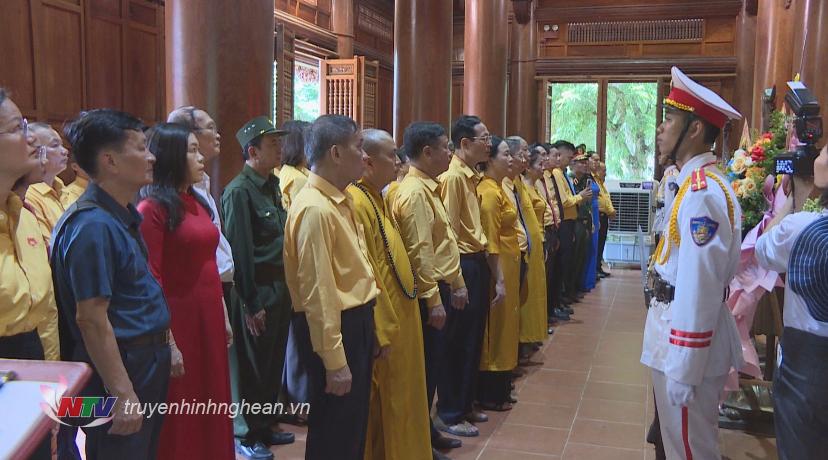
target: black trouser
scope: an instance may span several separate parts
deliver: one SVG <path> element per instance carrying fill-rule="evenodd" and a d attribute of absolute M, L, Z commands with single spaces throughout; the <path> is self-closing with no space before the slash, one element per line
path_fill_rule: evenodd
<path fill-rule="evenodd" d="M 245 322 L 245 312 L 237 295 L 234 291 L 229 316 L 234 335 L 233 358 L 230 362 L 231 366 L 231 384 L 233 388 L 234 403 L 244 399 L 247 403 L 273 404 L 277 402 L 281 388 L 289 328 L 292 314 L 290 302 L 287 300 L 282 304 L 266 308 L 265 321 L 265 330 L 257 337 L 252 335 Z M 251 445 L 257 442 L 268 444 L 272 433 L 271 426 L 278 424 L 279 414 L 252 413 L 252 411 L 234 419 L 234 435 L 244 439 L 245 444 Z"/>
<path fill-rule="evenodd" d="M 785 327 L 782 342 L 782 359 L 774 379 L 774 422 L 777 440 L 778 455 L 781 460 L 816 459 L 825 457 L 825 441 L 828 437 L 828 367 L 828 337 L 824 337 L 789 327 Z"/>
<path fill-rule="evenodd" d="M 36 330 L 10 336 L 0 337 L 0 358 L 11 359 L 40 360 L 44 360 L 45 356 L 41 341 Z M 29 458 L 31 460 L 51 460 L 51 433 L 40 442 Z"/>
<path fill-rule="evenodd" d="M 106 432 L 111 428 L 112 422 L 97 427 L 83 428 L 86 438 L 86 458 L 90 460 L 107 460 L 111 459 L 124 460 L 143 460 L 156 458 L 159 438 L 164 416 L 156 413 L 149 417 L 145 417 L 139 432 L 128 436 L 111 435 Z M 143 404 L 157 404 L 166 402 L 171 363 L 170 348 L 165 344 L 124 347 L 119 350 L 121 358 L 138 400 Z M 79 396 L 107 396 L 102 380 L 96 372 Z M 60 430 L 63 435 L 75 432 L 69 427 L 61 425 Z"/>
<path fill-rule="evenodd" d="M 453 425 L 461 422 L 466 414 L 472 411 L 472 404 L 477 391 L 480 358 L 484 331 L 490 303 L 491 273 L 485 254 L 481 253 L 461 255 L 461 268 L 468 292 L 469 302 L 463 310 L 457 310 L 450 306 L 446 306 L 447 316 L 444 328 L 446 353 L 438 383 L 438 395 L 437 410 L 440 417 L 446 424 Z"/>
<path fill-rule="evenodd" d="M 602 266 L 604 250 L 606 242 L 608 231 L 608 223 L 609 219 L 608 215 L 604 213 L 600 213 L 600 225 L 598 245 L 597 258 L 597 262 L 596 266 L 598 270 L 602 270 Z"/>
<path fill-rule="evenodd" d="M 591 243 L 591 238 L 586 224 L 580 219 L 575 222 L 575 247 L 573 253 L 574 270 L 572 270 L 573 282 L 576 292 L 583 291 L 583 282 L 588 263 L 587 262 L 589 247 Z"/>
<path fill-rule="evenodd" d="M 302 365 L 308 370 L 310 402 L 305 460 L 362 460 L 365 448 L 371 386 L 375 330 L 373 315 L 374 301 L 368 304 L 341 312 L 341 327 L 342 343 L 352 378 L 351 391 L 340 397 L 325 392 L 327 372 L 319 355 L 313 351 L 308 323 L 304 313 L 293 314 L 291 324 L 295 340 L 291 345 L 298 347 L 294 351 Z"/>
<path fill-rule="evenodd" d="M 439 330 L 427 324 L 429 320 L 430 313 L 424 300 L 420 300 L 419 303 L 422 321 L 426 378 L 426 383 L 428 407 L 428 413 L 430 414 L 441 370 L 443 363 L 443 359 L 447 352 L 445 342 L 445 327 Z M 443 306 L 447 311 L 451 306 L 451 287 L 442 281 L 438 283 L 439 292 Z M 434 426 L 430 418 L 431 434 L 432 440 L 438 437 L 439 433 Z"/>
<path fill-rule="evenodd" d="M 560 241 L 559 258 L 561 265 L 563 292 L 565 296 L 574 299 L 578 291 L 577 275 L 574 264 L 575 248 L 575 220 L 563 220 L 558 231 Z"/>
<path fill-rule="evenodd" d="M 545 227 L 545 240 L 544 244 L 547 255 L 545 263 L 547 290 L 547 317 L 553 316 L 554 309 L 560 307 L 561 303 L 561 293 L 562 285 L 560 248 L 554 248 L 559 241 L 558 231 L 551 226 Z"/>
<path fill-rule="evenodd" d="M 500 405 L 509 402 L 511 391 L 511 371 L 480 371 L 479 378 L 480 380 L 477 397 L 480 402 L 496 405 Z"/>

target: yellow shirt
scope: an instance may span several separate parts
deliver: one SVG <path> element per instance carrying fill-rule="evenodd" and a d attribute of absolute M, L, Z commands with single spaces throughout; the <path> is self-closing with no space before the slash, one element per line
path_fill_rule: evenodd
<path fill-rule="evenodd" d="M 88 179 L 84 178 L 80 176 L 76 176 L 76 179 L 70 184 L 64 188 L 62 199 L 62 203 L 65 209 L 66 209 L 79 199 L 88 186 Z"/>
<path fill-rule="evenodd" d="M 390 212 L 392 208 L 393 204 L 397 197 L 401 181 L 392 181 L 387 187 L 385 194 L 384 200 Z"/>
<path fill-rule="evenodd" d="M 61 178 L 55 177 L 53 188 L 43 182 L 31 185 L 28 189 L 26 195 L 26 201 L 34 210 L 45 242 L 49 245 L 51 240 L 51 233 L 58 221 L 65 211 L 63 201 L 64 185 Z"/>
<path fill-rule="evenodd" d="M 437 191 L 439 187 L 438 183 L 426 174 L 412 165 L 407 175 L 399 186 L 391 207 L 391 212 L 398 225 L 408 255 L 417 273 L 420 293 L 419 298 L 424 299 L 430 308 L 442 303 L 437 282 L 444 281 L 451 284 L 454 289 L 465 287 L 460 267 L 460 259 L 458 245 L 446 211 Z"/>
<path fill-rule="evenodd" d="M 598 199 L 599 208 L 599 212 L 609 215 L 613 215 L 616 212 L 612 203 L 610 195 L 605 186 L 604 182 L 596 179 L 596 182 L 600 190 L 600 193 Z"/>
<path fill-rule="evenodd" d="M 451 160 L 448 170 L 439 176 L 440 187 L 439 191 L 448 216 L 458 241 L 459 250 L 461 254 L 470 254 L 484 251 L 487 247 L 487 239 L 481 225 L 480 204 L 476 189 L 481 176 L 456 155 Z"/>
<path fill-rule="evenodd" d="M 16 335 L 34 330 L 46 317 L 55 304 L 50 267 L 48 262 L 47 249 L 44 244 L 37 220 L 34 215 L 24 208 L 22 201 L 12 192 L 7 200 L 8 214 L 0 210 L 0 289 L 0 336 L 4 337 Z"/>
<path fill-rule="evenodd" d="M 560 212 L 558 202 L 558 195 L 556 192 L 553 182 L 554 180 L 551 171 L 545 169 L 542 179 L 536 184 L 536 188 L 541 197 L 548 203 L 548 215 L 545 213 L 543 222 L 545 227 L 551 225 L 559 225 L 561 221 Z"/>
<path fill-rule="evenodd" d="M 560 194 L 559 198 L 564 209 L 564 213 L 563 220 L 573 220 L 577 218 L 578 212 L 577 206 L 583 201 L 582 196 L 574 193 L 570 185 L 571 184 L 565 176 L 563 171 L 559 168 L 555 168 L 552 173 Z"/>
<path fill-rule="evenodd" d="M 283 207 L 288 211 L 291 203 L 307 182 L 310 171 L 304 167 L 298 167 L 284 165 L 278 173 L 279 183 L 282 196 Z"/>
<path fill-rule="evenodd" d="M 517 235 L 520 251 L 525 253 L 528 252 L 528 243 L 525 225 L 526 225 L 525 218 L 521 220 L 521 214 L 518 212 L 518 217 L 515 221 L 515 230 Z M 502 186 L 505 195 L 516 210 L 520 204 L 515 198 L 516 186 L 512 178 L 507 177 L 503 179 Z"/>
<path fill-rule="evenodd" d="M 311 173 L 305 187 L 300 191 L 288 213 L 285 232 L 284 259 L 286 278 L 295 312 L 306 312 L 313 349 L 321 358 L 327 370 L 338 370 L 347 364 L 341 336 L 341 311 L 363 305 L 376 298 L 379 292 L 370 263 L 362 225 L 355 222 L 353 214 L 353 203 L 350 197 L 321 177 Z"/>

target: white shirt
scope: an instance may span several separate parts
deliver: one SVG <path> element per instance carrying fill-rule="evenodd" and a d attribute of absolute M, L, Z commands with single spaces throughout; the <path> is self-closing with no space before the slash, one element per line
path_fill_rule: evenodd
<path fill-rule="evenodd" d="M 203 181 L 194 185 L 192 189 L 205 199 L 211 210 L 213 215 L 212 219 L 219 232 L 219 241 L 216 252 L 216 260 L 220 277 L 222 282 L 233 282 L 234 270 L 234 264 L 232 254 L 231 247 L 224 235 L 222 229 L 220 215 L 218 211 L 216 203 L 210 192 L 210 178 L 205 172 Z"/>
<path fill-rule="evenodd" d="M 688 190 L 681 201 L 674 200 L 666 212 L 667 217 L 671 215 L 672 207 L 679 206 L 676 224 L 681 240 L 678 248 L 671 243 L 669 258 L 662 264 L 656 264 L 654 268 L 663 279 L 675 287 L 674 301 L 666 305 L 653 300 L 646 322 L 641 362 L 650 367 L 664 372 L 670 379 L 690 385 L 699 385 L 704 378 L 726 375 L 732 367 L 739 369 L 743 364 L 741 344 L 732 314 L 724 302 L 724 292 L 738 268 L 741 244 L 741 210 L 735 195 L 727 185 L 727 180 L 715 166 L 709 165 L 717 159 L 711 152 L 693 157 L 682 167 L 676 182 L 681 185 L 698 169 L 703 167 L 720 179 L 724 187 L 712 178 L 705 177 L 707 186 L 697 191 Z M 669 238 L 672 223 L 668 219 L 663 238 Z M 733 222 L 729 216 L 727 195 L 733 206 Z"/>
<path fill-rule="evenodd" d="M 791 252 L 801 232 L 819 218 L 827 214 L 824 210 L 823 213 L 801 212 L 786 216 L 782 221 L 758 238 L 755 248 L 755 256 L 760 266 L 781 273 L 787 272 Z M 817 321 L 811 315 L 803 298 L 792 290 L 786 278 L 783 318 L 784 325 L 824 337 L 828 337 L 828 323 Z"/>

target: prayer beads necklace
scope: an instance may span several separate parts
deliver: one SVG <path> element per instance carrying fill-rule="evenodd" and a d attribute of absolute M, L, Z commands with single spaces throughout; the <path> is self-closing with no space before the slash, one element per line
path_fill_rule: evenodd
<path fill-rule="evenodd" d="M 362 185 L 358 183 L 354 183 L 355 187 L 365 194 L 372 206 L 378 223 L 380 232 L 385 250 L 387 258 L 390 264 L 396 280 L 406 298 L 413 300 L 417 298 L 418 288 L 416 276 L 413 266 L 412 267 L 413 290 L 410 294 L 404 285 L 398 272 L 390 247 L 380 213 L 376 204 L 371 196 L 369 191 Z"/>

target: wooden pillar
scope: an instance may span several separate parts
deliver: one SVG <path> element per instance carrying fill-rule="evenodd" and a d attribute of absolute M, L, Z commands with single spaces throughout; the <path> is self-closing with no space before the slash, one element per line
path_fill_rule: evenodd
<path fill-rule="evenodd" d="M 466 114 L 479 116 L 492 134 L 501 136 L 505 134 L 506 126 L 505 120 L 507 87 L 506 78 L 507 66 L 508 26 L 506 0 L 465 0 L 464 65 L 464 110 Z"/>
<path fill-rule="evenodd" d="M 794 25 L 793 68 L 793 73 L 800 73 L 802 82 L 814 93 L 820 104 L 823 117 L 828 113 L 828 79 L 825 74 L 826 66 L 828 66 L 828 0 L 798 0 L 796 10 L 796 20 Z M 822 145 L 826 142 L 823 137 Z"/>
<path fill-rule="evenodd" d="M 744 7 L 737 19 L 736 48 L 737 63 L 736 68 L 736 85 L 734 107 L 744 116 L 741 122 L 735 123 L 732 132 L 737 137 L 741 135 L 743 123 L 747 122 L 751 129 L 758 129 L 760 125 L 752 121 L 753 102 L 755 98 L 760 98 L 759 94 L 754 93 L 754 84 L 756 41 L 756 33 L 757 15 Z"/>
<path fill-rule="evenodd" d="M 394 69 L 394 137 L 398 144 L 402 144 L 404 131 L 412 121 L 432 121 L 440 124 L 449 132 L 451 119 L 452 51 L 452 3 L 445 0 L 397 0 L 395 4 Z"/>
<path fill-rule="evenodd" d="M 219 0 L 167 1 L 165 20 L 166 46 L 166 104 L 168 111 L 183 105 L 193 105 L 207 111 L 215 120 L 221 133 L 221 155 L 209 166 L 214 195 L 219 195 L 220 191 L 242 168 L 241 148 L 234 135 L 249 119 L 263 115 L 271 117 L 273 78 L 274 44 L 274 13 L 272 0 L 240 0 L 236 3 Z"/>
<path fill-rule="evenodd" d="M 510 65 L 510 73 L 507 104 L 508 108 L 507 124 L 508 130 L 505 135 L 518 135 L 524 138 L 527 142 L 531 143 L 537 140 L 538 109 L 537 86 L 535 79 L 537 54 L 536 24 L 534 16 L 534 4 L 527 5 L 529 16 L 524 24 L 516 15 L 511 24 Z"/>
<path fill-rule="evenodd" d="M 333 0 L 332 7 L 332 20 L 333 32 L 337 37 L 337 52 L 340 59 L 348 59 L 354 57 L 354 4 L 353 0 Z"/>
<path fill-rule="evenodd" d="M 776 100 L 777 108 L 781 107 L 786 89 L 786 83 L 793 78 L 793 55 L 795 51 L 793 47 L 794 10 L 790 2 L 781 0 L 758 0 L 758 13 L 756 29 L 754 93 L 752 115 L 751 119 L 754 126 L 761 128 L 762 103 L 761 95 L 765 89 L 776 85 L 777 95 Z"/>

